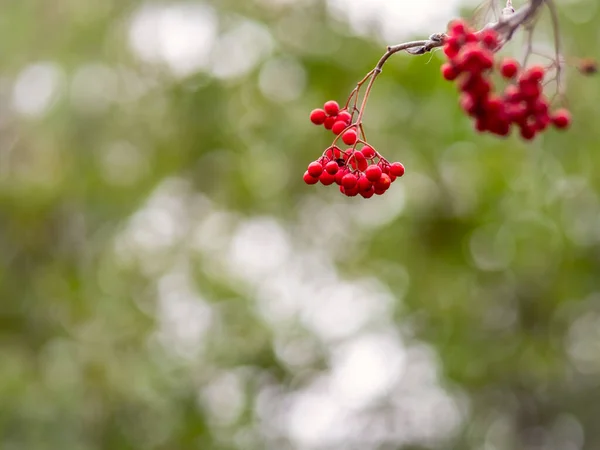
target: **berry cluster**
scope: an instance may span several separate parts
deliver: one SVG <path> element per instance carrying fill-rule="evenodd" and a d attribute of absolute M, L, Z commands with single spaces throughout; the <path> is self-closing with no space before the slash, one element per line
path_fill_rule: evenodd
<path fill-rule="evenodd" d="M 512 125 L 518 126 L 522 137 L 527 140 L 533 139 L 537 133 L 544 131 L 551 124 L 558 129 L 565 129 L 570 125 L 571 119 L 570 113 L 565 109 L 560 109 L 550 112 L 550 103 L 543 93 L 543 81 L 546 75 L 546 68 L 538 65 L 523 69 L 513 58 L 505 58 L 497 64 L 494 53 L 500 48 L 500 36 L 493 28 L 474 33 L 463 21 L 454 21 L 450 26 L 443 50 L 449 61 L 441 66 L 442 76 L 449 81 L 456 81 L 461 92 L 460 106 L 468 115 L 474 118 L 476 131 L 488 132 L 501 136 L 506 136 L 510 133 Z M 500 73 L 508 82 L 502 94 L 494 93 L 494 85 L 491 79 L 495 66 L 499 69 Z"/>
<path fill-rule="evenodd" d="M 399 162 L 390 163 L 371 146 L 358 135 L 359 128 L 357 124 L 352 124 L 352 115 L 344 109 L 340 110 L 339 105 L 334 101 L 327 101 L 322 109 L 316 109 L 311 112 L 310 119 L 315 125 L 323 125 L 327 129 L 333 131 L 337 136 L 332 145 L 325 150 L 319 159 L 310 163 L 303 177 L 305 183 L 311 185 L 320 183 L 327 186 L 334 184 L 338 185 L 341 193 L 350 197 L 360 195 L 365 198 L 369 198 L 375 195 L 383 195 L 389 188 L 392 182 L 403 175 L 405 170 L 403 165 Z M 335 144 L 339 138 L 347 145 L 352 146 L 344 151 Z"/>
<path fill-rule="evenodd" d="M 352 115 L 345 109 L 340 110 L 338 103 L 332 100 L 325 102 L 323 109 L 316 109 L 311 112 L 310 117 L 311 122 L 316 125 L 323 125 L 325 129 L 330 130 L 337 136 L 343 133 L 342 138 L 347 145 L 353 145 L 357 139 L 357 135 L 356 128 L 349 128 L 352 120 Z"/>

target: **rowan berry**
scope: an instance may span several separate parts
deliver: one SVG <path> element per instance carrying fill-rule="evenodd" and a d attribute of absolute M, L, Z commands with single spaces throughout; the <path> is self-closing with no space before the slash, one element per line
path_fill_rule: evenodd
<path fill-rule="evenodd" d="M 377 165 L 369 165 L 365 171 L 365 175 L 368 180 L 372 182 L 375 182 L 379 180 L 382 174 L 382 172 L 381 168 Z"/>
<path fill-rule="evenodd" d="M 338 120 L 334 123 L 334 124 L 332 128 L 332 132 L 337 135 L 338 135 L 344 131 L 346 129 L 347 125 L 345 122 Z"/>
<path fill-rule="evenodd" d="M 389 175 L 392 176 L 397 177 L 401 177 L 405 174 L 405 169 L 403 165 L 399 162 L 395 162 L 389 165 Z"/>
<path fill-rule="evenodd" d="M 313 124 L 318 125 L 322 125 L 325 121 L 327 117 L 326 113 L 324 110 L 320 109 L 315 109 L 311 112 L 310 117 L 310 119 Z"/>
<path fill-rule="evenodd" d="M 356 143 L 357 139 L 357 134 L 355 129 L 350 129 L 343 133 L 342 137 L 342 141 L 347 145 L 353 145 Z"/>
<path fill-rule="evenodd" d="M 500 71 L 503 77 L 509 79 L 514 78 L 517 74 L 519 70 L 519 64 L 515 59 L 511 58 L 506 58 L 501 61 L 500 67 Z"/>
<path fill-rule="evenodd" d="M 314 161 L 309 164 L 307 171 L 312 177 L 319 177 L 323 171 L 323 167 L 321 163 Z"/>
<path fill-rule="evenodd" d="M 569 111 L 563 108 L 557 110 L 552 114 L 551 121 L 555 128 L 560 129 L 565 129 L 569 127 L 571 122 L 571 115 Z"/>
<path fill-rule="evenodd" d="M 327 115 L 331 116 L 335 116 L 338 114 L 339 110 L 339 106 L 337 102 L 332 100 L 330 100 L 325 103 L 323 108 Z"/>
<path fill-rule="evenodd" d="M 314 177 L 307 171 L 306 171 L 303 176 L 303 179 L 306 184 L 311 185 L 316 184 L 319 180 L 319 178 L 315 177 Z"/>

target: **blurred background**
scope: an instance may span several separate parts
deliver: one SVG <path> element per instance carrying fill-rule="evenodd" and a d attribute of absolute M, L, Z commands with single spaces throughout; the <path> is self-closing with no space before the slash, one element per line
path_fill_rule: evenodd
<path fill-rule="evenodd" d="M 308 113 L 331 98 L 343 102 L 353 87 L 374 65 L 387 45 L 443 31 L 451 18 L 472 12 L 474 5 L 444 0 L 219 0 L 147 2 L 135 0 L 2 1 L 0 36 L 0 447 L 4 450 L 165 450 L 180 449 L 305 450 L 483 449 L 572 450 L 600 448 L 600 179 L 599 79 L 582 77 L 569 68 L 567 83 L 574 124 L 569 133 L 547 132 L 532 144 L 477 135 L 458 107 L 455 88 L 440 77 L 441 55 L 393 56 L 375 86 L 364 120 L 372 144 L 390 160 L 402 160 L 408 171 L 382 198 L 345 198 L 333 187 L 304 185 L 303 170 L 330 144 L 332 135 L 309 123 Z M 597 0 L 558 1 L 565 55 L 598 57 L 600 11 Z M 547 48 L 552 34 L 544 19 L 538 30 L 538 41 Z M 519 38 L 506 52 L 522 50 Z"/>

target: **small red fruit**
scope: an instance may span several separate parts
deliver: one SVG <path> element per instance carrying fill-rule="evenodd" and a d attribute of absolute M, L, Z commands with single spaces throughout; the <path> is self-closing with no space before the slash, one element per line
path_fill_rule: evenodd
<path fill-rule="evenodd" d="M 378 189 L 379 190 L 386 190 L 390 187 L 391 183 L 391 179 L 390 178 L 387 174 L 383 173 L 379 179 L 379 180 L 374 183 L 374 186 L 377 194 Z"/>
<path fill-rule="evenodd" d="M 303 176 L 303 179 L 306 184 L 311 185 L 316 184 L 319 180 L 319 178 L 314 177 L 310 175 L 308 171 L 306 171 Z"/>
<path fill-rule="evenodd" d="M 308 166 L 307 172 L 313 177 L 319 177 L 323 171 L 323 167 L 321 163 L 314 161 L 315 162 L 311 162 Z"/>
<path fill-rule="evenodd" d="M 365 145 L 362 149 L 361 151 L 365 157 L 365 158 L 370 159 L 374 157 L 376 153 L 374 149 L 368 145 Z"/>
<path fill-rule="evenodd" d="M 325 103 L 323 108 L 327 115 L 331 116 L 335 116 L 338 114 L 339 110 L 339 106 L 337 102 L 332 100 L 331 100 Z"/>
<path fill-rule="evenodd" d="M 336 118 L 334 117 L 327 117 L 324 122 L 324 125 L 325 129 L 330 130 L 331 130 L 333 126 L 336 121 Z"/>
<path fill-rule="evenodd" d="M 533 82 L 537 83 L 542 81 L 545 75 L 546 71 L 544 67 L 539 65 L 537 65 L 530 67 L 524 74 L 524 78 Z"/>
<path fill-rule="evenodd" d="M 451 36 L 460 37 L 465 35 L 467 32 L 467 27 L 464 21 L 463 21 L 459 19 L 455 20 L 450 23 L 448 28 L 450 37 Z"/>
<path fill-rule="evenodd" d="M 368 166 L 364 173 L 367 179 L 372 182 L 376 182 L 381 178 L 382 172 L 381 168 L 379 166 L 375 165 L 371 165 L 369 166 Z M 364 150 L 363 148 L 363 152 L 364 154 Z"/>
<path fill-rule="evenodd" d="M 361 175 L 359 179 L 358 180 L 357 184 L 359 192 L 369 191 L 372 187 L 372 185 L 371 181 L 369 181 L 365 175 Z"/>
<path fill-rule="evenodd" d="M 325 121 L 327 117 L 326 118 L 326 113 L 324 110 L 320 109 L 316 109 L 311 112 L 310 117 L 311 122 L 316 125 L 322 125 Z"/>
<path fill-rule="evenodd" d="M 405 169 L 403 165 L 399 162 L 393 162 L 389 167 L 389 174 L 392 175 L 396 177 L 400 177 L 404 175 L 405 171 Z"/>
<path fill-rule="evenodd" d="M 557 110 L 553 113 L 551 118 L 552 122 L 555 128 L 560 129 L 565 129 L 569 127 L 571 122 L 571 115 L 569 111 L 563 108 Z"/>
<path fill-rule="evenodd" d="M 325 168 L 324 168 L 326 172 L 332 175 L 334 175 L 338 172 L 339 168 L 339 166 L 337 162 L 335 161 L 329 161 L 325 166 Z"/>
<path fill-rule="evenodd" d="M 493 50 L 498 46 L 498 33 L 492 29 L 488 29 L 481 32 L 480 37 L 481 42 L 485 45 L 488 49 Z"/>
<path fill-rule="evenodd" d="M 341 186 L 342 185 L 342 181 L 345 175 L 348 174 L 348 170 L 346 168 L 342 168 L 337 172 L 335 176 L 335 183 Z"/>
<path fill-rule="evenodd" d="M 349 125 L 352 119 L 352 117 L 350 113 L 346 111 L 341 111 L 337 116 L 337 120 L 340 121 L 342 121 Z"/>
<path fill-rule="evenodd" d="M 519 70 L 519 63 L 515 59 L 511 58 L 505 58 L 500 65 L 500 71 L 503 77 L 507 79 L 511 79 L 515 77 Z"/>
<path fill-rule="evenodd" d="M 347 190 L 351 189 L 357 185 L 357 179 L 355 175 L 350 173 L 348 173 L 343 176 L 342 180 L 342 186 L 343 186 L 345 190 Z"/>
<path fill-rule="evenodd" d="M 345 144 L 348 145 L 353 145 L 356 143 L 357 139 L 357 134 L 355 130 L 353 129 L 349 129 L 342 135 L 342 139 Z"/>
<path fill-rule="evenodd" d="M 333 184 L 335 181 L 335 175 L 328 173 L 330 172 L 325 171 L 320 175 L 319 180 L 323 185 L 327 186 Z"/>
<path fill-rule="evenodd" d="M 346 122 L 338 120 L 334 123 L 334 124 L 332 128 L 332 132 L 337 135 L 339 135 L 347 126 Z"/>
<path fill-rule="evenodd" d="M 360 194 L 363 198 L 367 199 L 372 197 L 374 195 L 375 191 L 373 187 L 366 191 L 361 191 Z"/>
<path fill-rule="evenodd" d="M 521 137 L 526 140 L 531 140 L 535 137 L 536 133 L 536 130 L 533 125 L 525 124 L 521 126 L 520 131 Z"/>
<path fill-rule="evenodd" d="M 335 147 L 331 147 L 326 150 L 325 155 L 329 160 L 333 160 L 337 159 L 341 157 L 341 151 L 339 148 Z"/>
<path fill-rule="evenodd" d="M 444 63 L 441 67 L 441 71 L 442 75 L 447 81 L 451 81 L 455 80 L 458 76 L 459 74 L 458 72 L 452 64 L 448 63 Z"/>

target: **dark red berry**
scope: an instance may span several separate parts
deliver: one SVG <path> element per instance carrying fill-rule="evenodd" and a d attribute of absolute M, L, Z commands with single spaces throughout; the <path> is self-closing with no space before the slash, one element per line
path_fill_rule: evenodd
<path fill-rule="evenodd" d="M 335 161 L 330 161 L 324 166 L 325 171 L 332 175 L 334 175 L 338 172 L 339 168 L 339 166 L 337 162 Z"/>
<path fill-rule="evenodd" d="M 565 129 L 569 127 L 571 122 L 571 115 L 569 111 L 563 108 L 557 110 L 553 113 L 551 118 L 552 122 L 555 128 L 560 129 Z"/>
<path fill-rule="evenodd" d="M 519 63 L 515 59 L 511 58 L 506 58 L 501 61 L 500 67 L 500 71 L 503 77 L 509 79 L 514 78 L 517 74 L 519 70 Z"/>

